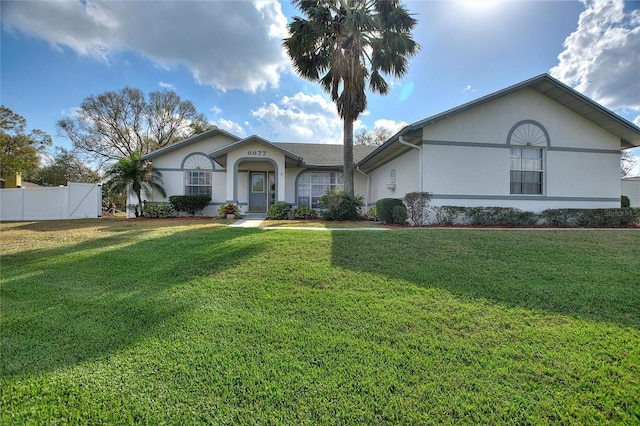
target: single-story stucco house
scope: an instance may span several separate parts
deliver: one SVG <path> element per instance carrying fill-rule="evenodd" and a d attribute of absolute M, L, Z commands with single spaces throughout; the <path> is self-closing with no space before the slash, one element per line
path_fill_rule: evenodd
<path fill-rule="evenodd" d="M 620 149 L 640 146 L 640 128 L 548 75 L 544 74 L 407 126 L 380 146 L 354 146 L 355 192 L 363 196 L 368 206 L 383 198 L 402 198 L 407 192 L 424 191 L 432 193 L 431 205 L 513 207 L 537 212 L 549 208 L 614 208 L 620 206 L 621 187 L 620 172 Z M 314 207 L 323 192 L 342 186 L 342 145 L 272 142 L 255 135 L 242 138 L 220 129 L 214 129 L 162 148 L 144 156 L 162 173 L 167 195 L 200 194 L 210 195 L 212 201 L 202 214 L 215 216 L 219 205 L 229 202 L 238 203 L 243 213 L 264 213 L 274 201 Z"/>

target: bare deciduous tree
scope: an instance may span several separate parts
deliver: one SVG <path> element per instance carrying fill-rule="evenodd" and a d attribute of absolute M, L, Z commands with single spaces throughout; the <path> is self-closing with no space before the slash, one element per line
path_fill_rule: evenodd
<path fill-rule="evenodd" d="M 380 146 L 386 141 L 393 135 L 391 130 L 385 127 L 374 127 L 370 132 L 364 129 L 355 134 L 355 138 L 354 145 L 373 145 Z"/>
<path fill-rule="evenodd" d="M 145 154 L 183 138 L 193 135 L 197 129 L 206 128 L 206 116 L 198 112 L 191 101 L 183 101 L 174 91 L 168 90 L 151 92 L 147 100 L 143 92 L 138 89 L 126 87 L 124 89 L 90 96 L 83 101 L 74 117 L 58 121 L 57 128 L 59 135 L 70 139 L 75 149 L 96 161 L 101 162 L 127 157 L 135 153 Z"/>

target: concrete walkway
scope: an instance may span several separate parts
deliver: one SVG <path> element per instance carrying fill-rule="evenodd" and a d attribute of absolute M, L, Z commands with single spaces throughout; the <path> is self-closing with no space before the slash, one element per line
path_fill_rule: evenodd
<path fill-rule="evenodd" d="M 228 225 L 230 227 L 253 228 L 259 228 L 267 230 L 298 230 L 321 231 L 387 231 L 391 229 L 387 228 L 335 228 L 313 227 L 280 227 L 276 226 L 272 227 L 261 227 L 263 219 L 248 218 L 246 219 L 240 219 Z"/>
<path fill-rule="evenodd" d="M 229 226 L 233 227 L 254 228 L 260 227 L 260 226 L 263 221 L 263 219 L 254 219 L 250 218 L 248 219 L 240 219 L 229 225 Z"/>

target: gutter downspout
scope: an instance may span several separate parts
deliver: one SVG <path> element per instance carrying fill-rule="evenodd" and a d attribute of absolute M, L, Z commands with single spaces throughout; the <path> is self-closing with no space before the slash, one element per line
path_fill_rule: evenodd
<path fill-rule="evenodd" d="M 370 179 L 369 175 L 368 175 L 361 170 L 359 166 L 356 166 L 356 170 L 360 173 L 366 177 L 367 181 L 366 187 L 365 202 L 365 211 L 368 206 L 368 202 L 370 198 Z"/>
<path fill-rule="evenodd" d="M 424 192 L 423 189 L 423 151 L 422 147 L 409 143 L 405 141 L 403 136 L 401 135 L 398 140 L 399 140 L 400 144 L 419 150 L 418 167 L 418 192 Z"/>

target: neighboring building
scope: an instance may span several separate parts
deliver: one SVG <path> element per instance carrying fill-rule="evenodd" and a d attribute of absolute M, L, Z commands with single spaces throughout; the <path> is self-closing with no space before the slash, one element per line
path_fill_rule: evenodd
<path fill-rule="evenodd" d="M 628 177 L 622 178 L 621 189 L 621 194 L 625 195 L 629 198 L 631 207 L 636 207 L 640 208 L 640 176 L 636 176 L 634 177 Z"/>
<path fill-rule="evenodd" d="M 433 193 L 431 205 L 483 206 L 509 206 L 534 211 L 550 208 L 610 208 L 620 206 L 620 149 L 640 146 L 640 129 L 581 94 L 547 75 L 542 75 L 407 126 L 379 147 L 354 146 L 354 158 L 357 168 L 354 179 L 356 193 L 364 196 L 368 206 L 385 197 L 402 198 L 407 192 L 424 191 Z M 219 129 L 215 129 L 144 155 L 162 174 L 167 195 L 210 194 L 212 202 L 203 214 L 215 216 L 218 205 L 228 202 L 238 203 L 244 213 L 263 213 L 275 200 L 312 206 L 325 191 L 342 186 L 342 145 L 274 143 L 257 136 L 241 138 Z"/>
<path fill-rule="evenodd" d="M 22 187 L 22 181 L 21 174 L 19 173 L 9 173 L 5 178 L 0 181 L 1 187 L 2 188 L 18 188 Z"/>

